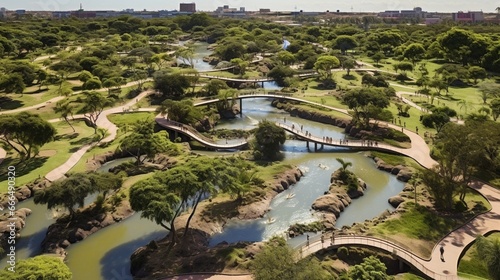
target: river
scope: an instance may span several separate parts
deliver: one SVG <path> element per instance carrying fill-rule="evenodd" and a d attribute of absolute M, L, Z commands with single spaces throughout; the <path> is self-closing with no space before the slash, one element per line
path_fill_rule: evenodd
<path fill-rule="evenodd" d="M 341 158 L 354 164 L 350 169 L 366 182 L 368 186 L 365 196 L 354 201 L 342 214 L 337 222 L 337 226 L 347 225 L 375 217 L 387 209 L 393 209 L 387 202 L 388 198 L 400 192 L 404 184 L 397 181 L 393 175 L 377 170 L 372 160 L 359 153 L 354 153 L 344 148 L 327 148 L 315 153 L 308 150 L 303 142 L 295 140 L 288 140 L 283 147 L 286 161 L 299 166 L 307 171 L 302 179 L 288 190 L 278 195 L 272 202 L 269 215 L 277 221 L 267 225 L 266 218 L 247 222 L 230 222 L 223 233 L 212 237 L 211 245 L 224 241 L 232 242 L 241 240 L 252 241 L 264 240 L 276 234 L 280 234 L 293 223 L 315 221 L 318 217 L 311 214 L 310 207 L 313 201 L 328 189 L 331 173 L 341 165 L 334 158 Z M 79 243 L 71 245 L 67 250 L 68 254 L 67 262 L 73 274 L 75 280 L 84 279 L 126 280 L 132 278 L 129 272 L 130 264 L 130 256 L 134 250 L 152 240 L 164 237 L 168 233 L 156 224 L 137 215 L 101 230 Z M 254 129 L 260 120 L 285 121 L 313 134 L 332 137 L 337 139 L 346 137 L 340 128 L 292 117 L 285 112 L 272 107 L 269 100 L 263 99 L 243 100 L 243 117 L 221 123 L 217 128 L 238 129 Z M 26 207 L 34 211 L 27 219 L 27 226 L 22 230 L 17 249 L 17 259 L 23 259 L 40 254 L 40 246 L 49 225 L 53 223 L 56 212 L 48 211 L 44 205 L 34 205 L 33 199 L 18 204 L 18 208 Z M 199 70 L 211 66 L 199 59 L 211 53 L 206 48 L 206 43 L 196 47 L 195 67 Z M 100 169 L 101 173 L 123 161 L 119 160 L 107 164 Z M 274 83 L 265 83 L 265 89 L 275 90 L 279 89 Z M 291 192 L 296 194 L 290 199 L 285 198 Z M 92 196 L 85 202 L 90 203 Z M 5 258 L 1 264 L 5 266 Z"/>

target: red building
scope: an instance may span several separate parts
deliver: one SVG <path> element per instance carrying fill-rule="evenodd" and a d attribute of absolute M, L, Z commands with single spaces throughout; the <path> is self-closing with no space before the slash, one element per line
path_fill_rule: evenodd
<path fill-rule="evenodd" d="M 182 12 L 195 13 L 196 11 L 196 3 L 180 3 L 180 7 L 179 11 Z"/>

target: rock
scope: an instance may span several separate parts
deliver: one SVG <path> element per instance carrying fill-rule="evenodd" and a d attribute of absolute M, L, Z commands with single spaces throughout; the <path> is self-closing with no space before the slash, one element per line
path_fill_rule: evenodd
<path fill-rule="evenodd" d="M 397 179 L 403 182 L 407 182 L 411 179 L 412 175 L 412 172 L 408 169 L 401 169 L 397 174 Z"/>
<path fill-rule="evenodd" d="M 337 218 L 340 214 L 340 212 L 344 210 L 344 204 L 338 199 L 337 195 L 333 194 L 329 194 L 320 197 L 314 201 L 312 205 L 312 209 L 319 211 L 329 212 L 334 214 Z"/>
<path fill-rule="evenodd" d="M 394 167 L 393 167 L 391 171 L 391 174 L 396 175 L 402 170 L 406 168 L 406 167 L 402 165 L 398 165 Z"/>
<path fill-rule="evenodd" d="M 70 246 L 71 243 L 67 240 L 62 241 L 59 245 L 60 247 L 65 249 Z"/>
<path fill-rule="evenodd" d="M 88 235 L 83 229 L 78 228 L 76 229 L 75 229 L 70 232 L 68 238 L 69 236 L 68 241 L 71 243 L 75 243 L 82 240 Z"/>
<path fill-rule="evenodd" d="M 406 200 L 403 197 L 399 196 L 393 196 L 388 199 L 389 205 L 390 203 L 393 207 L 397 208 L 400 204 L 404 202 Z"/>
<path fill-rule="evenodd" d="M 31 197 L 32 193 L 31 189 L 26 186 L 20 188 L 19 187 L 14 195 L 18 200 L 18 201 L 22 201 L 30 197 Z"/>

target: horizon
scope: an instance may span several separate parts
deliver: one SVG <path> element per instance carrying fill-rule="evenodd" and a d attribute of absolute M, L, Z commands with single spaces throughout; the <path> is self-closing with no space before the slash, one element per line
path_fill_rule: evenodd
<path fill-rule="evenodd" d="M 306 12 L 323 12 L 327 10 L 332 12 L 338 10 L 341 12 L 371 12 L 375 13 L 387 10 L 410 10 L 416 7 L 421 7 L 423 11 L 448 13 L 460 11 L 482 11 L 486 13 L 496 13 L 495 9 L 500 6 L 500 1 L 496 4 L 489 0 L 479 0 L 474 2 L 466 0 L 457 0 L 452 3 L 436 2 L 429 0 L 398 1 L 360 0 L 348 3 L 333 3 L 323 0 L 300 1 L 278 0 L 271 2 L 264 0 L 255 0 L 251 1 L 245 0 L 219 0 L 198 2 L 196 1 L 170 1 L 167 3 L 157 0 L 142 0 L 139 5 L 137 1 L 125 0 L 113 3 L 95 0 L 82 0 L 78 1 L 66 0 L 19 0 L 14 3 L 4 4 L 0 6 L 10 10 L 49 11 L 71 11 L 78 10 L 81 3 L 84 10 L 108 10 L 121 11 L 127 9 L 133 9 L 136 11 L 179 10 L 179 3 L 196 3 L 196 10 L 201 11 L 210 12 L 221 6 L 228 5 L 232 8 L 246 7 L 246 11 L 257 11 L 261 8 L 268 8 L 272 11 L 297 11 L 302 10 Z"/>

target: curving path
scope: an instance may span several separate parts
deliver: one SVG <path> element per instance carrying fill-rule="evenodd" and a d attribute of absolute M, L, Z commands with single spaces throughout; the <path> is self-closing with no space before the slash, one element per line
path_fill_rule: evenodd
<path fill-rule="evenodd" d="M 236 143 L 222 144 L 217 143 L 201 134 L 192 127 L 188 125 L 180 123 L 163 118 L 156 118 L 155 120 L 157 124 L 164 128 L 170 129 L 188 136 L 193 139 L 199 142 L 208 148 L 220 150 L 237 149 L 241 148 L 247 145 L 249 143 L 246 141 Z"/>
<path fill-rule="evenodd" d="M 53 170 L 48 173 L 45 178 L 50 181 L 54 181 L 63 178 L 67 172 L 79 162 L 79 161 L 88 150 L 97 145 L 110 142 L 116 138 L 118 127 L 110 121 L 107 117 L 109 115 L 123 112 L 128 109 L 134 105 L 140 100 L 153 92 L 150 90 L 143 92 L 134 99 L 126 104 L 125 105 L 109 109 L 103 111 L 99 117 L 96 122 L 98 127 L 105 129 L 109 135 L 97 143 L 87 144 L 80 148 L 77 152 L 73 153 L 67 161 Z M 81 115 L 79 115 L 75 118 L 84 117 Z M 150 109 L 153 111 L 155 109 Z"/>
<path fill-rule="evenodd" d="M 65 96 L 57 96 L 45 102 L 30 106 L 11 110 L 2 111 L 1 110 L 0 115 L 18 113 L 26 111 L 32 111 L 43 107 L 46 106 L 51 103 L 55 103 L 62 100 L 66 98 Z M 119 87 L 122 88 L 140 84 L 136 81 L 133 81 Z M 106 88 L 102 88 L 94 91 L 101 92 L 105 92 L 109 90 Z M 70 94 L 72 95 L 76 95 L 81 93 L 85 91 L 77 91 Z M 142 83 L 150 81 L 152 81 L 152 77 L 144 80 L 143 79 Z"/>
<path fill-rule="evenodd" d="M 500 191 L 480 182 L 473 182 L 470 186 L 484 196 L 490 203 L 492 207 L 491 211 L 477 216 L 464 225 L 451 232 L 442 239 L 433 249 L 430 259 L 424 259 L 419 257 L 408 250 L 391 241 L 373 237 L 365 236 L 335 236 L 333 244 L 331 241 L 331 235 L 326 235 L 324 239 L 325 243 L 321 242 L 320 236 L 311 238 L 310 243 L 305 242 L 297 246 L 301 253 L 301 257 L 307 256 L 329 246 L 354 245 L 361 245 L 378 248 L 394 254 L 405 261 L 416 269 L 433 279 L 458 279 L 458 265 L 462 252 L 475 240 L 478 235 L 484 235 L 494 231 L 500 230 L 500 225 L 498 221 L 500 218 Z M 444 249 L 443 262 L 441 259 L 440 249 L 442 245 Z"/>

